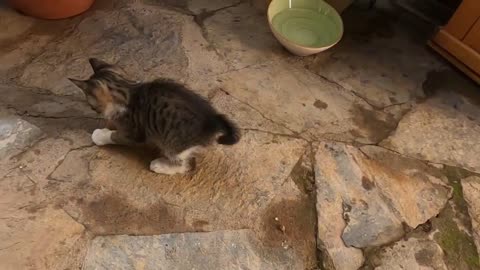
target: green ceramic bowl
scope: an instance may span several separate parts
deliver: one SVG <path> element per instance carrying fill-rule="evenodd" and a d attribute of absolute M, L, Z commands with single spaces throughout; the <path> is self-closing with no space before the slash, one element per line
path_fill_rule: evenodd
<path fill-rule="evenodd" d="M 322 0 L 272 0 L 268 9 L 268 19 L 270 27 L 274 35 L 284 47 L 296 55 L 303 56 L 314 54 L 325 50 L 333 46 L 340 41 L 343 34 L 343 23 L 341 17 L 335 9 Z"/>

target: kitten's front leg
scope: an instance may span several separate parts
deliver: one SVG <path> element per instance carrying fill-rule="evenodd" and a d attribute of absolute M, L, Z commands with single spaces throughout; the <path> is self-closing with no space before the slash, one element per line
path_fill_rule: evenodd
<path fill-rule="evenodd" d="M 137 145 L 137 143 L 129 136 L 124 133 L 125 132 L 114 130 L 116 131 L 112 131 L 111 136 L 112 137 L 110 137 L 114 144 L 124 145 L 129 146 L 133 145 Z"/>
<path fill-rule="evenodd" d="M 100 146 L 111 144 L 115 144 L 114 143 L 112 139 L 112 134 L 115 132 L 106 128 L 102 128 L 104 129 L 95 129 L 93 132 L 91 137 L 93 142 L 97 145 Z"/>
<path fill-rule="evenodd" d="M 96 129 L 92 134 L 92 140 L 95 144 L 99 146 L 111 144 L 129 145 L 134 143 L 127 137 L 128 136 L 123 135 L 120 131 L 107 129 L 108 128 L 103 128 L 105 129 Z"/>

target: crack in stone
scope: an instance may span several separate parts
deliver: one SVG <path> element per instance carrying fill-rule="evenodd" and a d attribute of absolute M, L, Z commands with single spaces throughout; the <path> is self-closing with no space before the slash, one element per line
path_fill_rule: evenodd
<path fill-rule="evenodd" d="M 384 106 L 378 106 L 372 103 L 367 99 L 353 90 L 349 90 L 337 82 L 332 80 L 325 76 L 311 71 L 306 69 L 311 73 L 335 85 L 341 89 L 350 93 L 364 102 L 375 110 L 386 114 L 385 109 L 410 103 L 411 101 L 400 102 L 391 104 Z M 405 116 L 413 110 L 413 106 L 405 111 L 396 122 L 395 125 L 385 137 L 380 139 L 376 143 L 372 144 L 377 146 L 390 137 L 397 129 L 400 123 Z M 370 145 L 368 144 L 357 143 L 363 145 Z"/>
<path fill-rule="evenodd" d="M 316 150 L 312 142 L 309 142 L 309 144 L 307 147 L 308 154 L 308 158 L 310 162 L 310 169 L 313 174 L 313 189 L 311 193 L 313 197 L 314 203 L 314 208 L 315 218 L 315 228 L 314 233 L 315 241 L 315 245 L 317 249 L 316 256 L 317 268 L 322 269 L 324 260 L 329 260 L 331 264 L 331 259 L 328 253 L 324 251 L 322 251 L 320 247 L 324 246 L 320 239 L 318 235 L 318 223 L 317 194 L 316 178 L 315 169 L 315 160 Z"/>
<path fill-rule="evenodd" d="M 435 219 L 435 215 L 431 217 L 424 222 L 420 224 L 418 224 L 416 228 L 412 228 L 402 221 L 403 229 L 404 233 L 402 237 L 398 239 L 395 239 L 389 242 L 382 245 L 376 246 L 373 250 L 379 250 L 383 248 L 391 246 L 401 240 L 410 238 L 410 234 L 417 229 L 422 227 L 431 226 L 431 219 Z M 416 158 L 404 155 L 396 151 L 378 145 L 370 144 L 378 147 L 402 157 L 412 159 L 425 165 L 430 166 L 429 161 Z M 397 216 L 401 215 L 395 211 L 394 207 L 392 207 L 391 200 L 382 193 L 379 194 L 389 207 L 391 211 L 393 211 Z M 361 248 L 365 255 L 365 263 L 369 262 L 371 255 L 372 257 L 372 249 L 368 248 Z M 437 213 L 441 213 L 449 204 L 453 199 L 453 194 L 448 200 L 447 200 L 445 204 Z M 372 157 L 365 152 L 361 147 L 356 147 L 360 152 L 368 158 L 371 159 Z M 443 173 L 442 171 L 442 175 L 447 176 Z M 440 162 L 436 164 L 441 164 Z M 345 208 L 344 213 L 345 215 Z"/>
<path fill-rule="evenodd" d="M 356 91 L 345 88 L 344 86 L 337 82 L 325 76 L 311 71 L 307 69 L 309 72 L 327 81 L 328 82 L 333 84 L 340 88 L 349 92 L 355 96 L 363 101 L 374 109 L 378 111 L 382 111 L 382 112 L 386 109 L 391 107 L 403 105 L 409 103 L 410 101 L 401 102 L 389 104 L 390 105 L 380 106 L 376 105 L 369 101 L 369 100 L 358 93 Z"/>
<path fill-rule="evenodd" d="M 263 66 L 271 64 L 277 61 L 275 60 L 269 60 L 264 62 L 258 63 L 249 64 L 245 66 L 237 68 L 229 69 L 223 72 L 210 75 L 209 77 L 214 77 L 218 76 L 225 75 L 239 71 L 246 69 L 253 68 L 253 69 L 265 67 Z"/>
<path fill-rule="evenodd" d="M 263 133 L 275 136 L 287 137 L 290 138 L 303 140 L 308 142 L 312 142 L 305 139 L 305 138 L 290 134 L 274 132 L 270 131 L 253 128 L 239 128 L 240 130 L 245 131 L 251 131 L 256 132 Z"/>
<path fill-rule="evenodd" d="M 97 145 L 91 144 L 89 145 L 85 145 L 70 149 L 56 165 L 55 167 L 49 174 L 46 178 L 48 180 L 59 182 L 65 182 L 64 180 L 60 180 L 52 177 L 52 176 L 56 171 L 63 163 L 70 153 L 74 151 L 77 151 L 94 147 Z M 64 138 L 60 138 L 58 139 L 62 139 Z"/>
<path fill-rule="evenodd" d="M 24 149 L 19 153 L 10 157 L 9 160 L 13 160 L 17 161 L 22 158 L 23 155 L 27 152 L 33 147 L 38 144 L 48 139 L 48 137 L 44 135 L 41 136 L 43 137 L 41 137 L 30 145 Z M 11 169 L 13 170 L 17 168 L 18 167 L 15 167 Z"/>
<path fill-rule="evenodd" d="M 219 88 L 219 91 L 223 92 L 224 94 L 229 96 L 236 100 L 237 101 L 247 106 L 262 116 L 262 118 L 263 118 L 272 123 L 279 126 L 284 128 L 291 132 L 294 135 L 298 137 L 300 137 L 300 134 L 297 132 L 289 128 L 289 127 L 282 123 L 279 123 L 272 119 L 268 117 L 262 112 L 258 109 L 246 102 L 234 96 L 227 91 L 221 88 Z M 304 140 L 308 141 L 307 139 L 303 138 Z"/>
<path fill-rule="evenodd" d="M 150 6 L 154 6 L 162 8 L 164 10 L 169 11 L 183 15 L 189 16 L 193 16 L 196 14 L 195 13 L 188 9 L 187 5 L 180 5 L 176 6 L 172 3 L 169 2 L 175 2 L 173 1 L 167 1 L 159 3 L 147 3 L 151 1 L 148 1 L 146 4 L 144 0 L 143 3 L 143 5 Z"/>
<path fill-rule="evenodd" d="M 72 220 L 81 225 L 84 227 L 84 232 L 82 233 L 90 233 L 90 229 L 89 228 L 85 223 L 81 222 L 79 218 L 77 217 L 75 217 L 68 212 L 68 211 L 63 208 L 61 208 L 62 211 L 72 219 Z"/>
<path fill-rule="evenodd" d="M 305 190 L 307 195 L 313 202 L 313 209 L 315 217 L 318 217 L 317 206 L 317 188 L 316 184 L 315 163 L 315 157 L 317 149 L 314 146 L 314 142 L 308 141 L 308 145 L 305 147 L 305 151 L 301 154 L 298 160 L 288 175 L 284 182 L 285 182 L 289 179 L 293 179 L 292 175 L 294 172 L 296 166 L 302 166 L 302 164 L 305 159 L 308 160 L 308 169 L 312 174 L 312 182 L 313 190 Z M 324 260 L 329 260 L 331 264 L 331 258 L 327 252 L 322 253 L 321 247 L 325 245 L 321 242 L 318 236 L 318 218 L 315 218 L 314 221 L 315 222 L 314 227 L 315 228 L 314 232 L 316 251 L 315 255 L 317 267 L 322 270 Z M 303 139 L 302 137 L 297 139 Z"/>
<path fill-rule="evenodd" d="M 416 160 L 423 162 L 427 165 L 429 164 L 427 163 L 433 163 L 428 160 L 426 160 L 411 156 L 407 155 L 393 149 L 383 146 L 379 144 L 365 144 L 365 146 L 374 146 L 379 147 L 383 149 L 406 158 L 408 158 Z M 441 163 L 434 163 L 436 164 L 446 165 L 448 166 L 447 164 Z M 361 149 L 360 150 L 361 151 L 365 154 Z"/>
<path fill-rule="evenodd" d="M 375 146 L 383 149 L 389 152 L 391 152 L 402 157 L 407 158 L 413 159 L 421 162 L 425 164 L 426 165 L 430 165 L 427 163 L 431 163 L 427 160 L 423 160 L 418 158 L 408 156 L 401 153 L 392 149 L 373 143 L 375 144 L 364 144 L 361 146 Z M 372 158 L 366 152 L 361 149 L 361 147 L 357 147 L 358 150 L 367 157 L 370 158 Z M 444 165 L 446 164 L 439 163 L 435 163 L 438 164 Z"/>
<path fill-rule="evenodd" d="M 472 171 L 466 168 L 454 165 L 443 163 L 437 162 L 433 162 L 429 160 L 416 157 L 404 154 L 395 150 L 381 145 L 375 144 L 361 144 L 361 146 L 375 146 L 383 149 L 387 151 L 395 154 L 404 158 L 415 160 L 421 162 L 425 165 L 428 166 L 432 166 L 431 164 L 446 166 L 450 167 L 459 168 L 468 172 L 472 174 L 473 175 L 477 175 L 478 173 Z M 352 145 L 354 146 L 367 157 L 372 158 L 368 154 L 359 147 Z"/>
<path fill-rule="evenodd" d="M 128 10 L 124 12 L 127 18 L 128 16 L 128 20 L 133 28 L 142 36 L 149 37 L 149 35 L 152 32 L 148 33 L 146 30 L 146 29 L 143 24 L 141 24 L 136 16 L 135 17 L 131 10 Z M 150 39 L 147 39 L 147 41 L 150 41 Z"/>
<path fill-rule="evenodd" d="M 221 60 L 223 57 L 215 48 L 212 43 L 213 43 L 208 36 L 208 32 L 204 24 L 205 20 L 213 16 L 218 12 L 231 8 L 235 7 L 245 2 L 245 0 L 241 0 L 236 3 L 218 8 L 213 10 L 209 10 L 203 9 L 201 13 L 196 13 L 192 11 L 186 7 L 184 8 L 176 7 L 169 5 L 163 5 L 169 10 L 184 15 L 192 17 L 194 22 L 200 29 L 201 34 L 204 39 L 208 44 L 208 48 L 212 49 Z"/>
<path fill-rule="evenodd" d="M 300 158 L 298 162 L 300 162 L 304 157 L 308 158 L 309 164 L 309 169 L 312 173 L 313 177 L 312 181 L 313 189 L 310 194 L 312 197 L 315 203 L 313 211 L 315 212 L 315 217 L 318 217 L 317 202 L 317 186 L 315 170 L 315 163 L 316 165 L 315 157 L 317 150 L 314 146 L 314 142 L 308 142 L 308 144 L 305 151 Z M 322 269 L 324 262 L 322 261 L 327 260 L 331 263 L 331 259 L 328 252 L 322 251 L 321 247 L 324 245 L 318 236 L 318 218 L 315 218 L 315 228 L 314 233 L 316 250 L 315 255 L 315 259 L 317 263 L 317 268 Z M 291 171 L 289 177 L 292 173 Z"/>
<path fill-rule="evenodd" d="M 27 67 L 33 63 L 39 58 L 45 54 L 49 50 L 45 49 L 53 44 L 62 42 L 77 31 L 78 27 L 85 18 L 83 17 L 77 21 L 79 22 L 73 22 L 73 23 L 70 29 L 48 41 L 39 53 L 33 55 L 22 64 L 9 70 L 8 69 L 8 73 L 14 72 L 12 77 L 7 77 L 7 81 L 18 80 L 22 75 Z M 29 32 L 26 36 L 33 34 Z M 18 86 L 27 87 L 20 84 Z"/>
<path fill-rule="evenodd" d="M 371 102 L 364 97 L 352 90 L 350 90 L 346 88 L 337 82 L 323 75 L 311 71 L 309 72 L 327 81 L 328 82 L 333 84 L 340 88 L 349 92 L 366 103 L 367 104 L 376 110 L 382 110 L 382 107 L 376 105 L 371 103 Z"/>
<path fill-rule="evenodd" d="M 22 117 L 40 118 L 45 119 L 82 119 L 99 120 L 103 120 L 103 118 L 98 117 L 80 116 L 50 116 L 39 114 L 31 114 L 27 112 L 22 113 L 18 113 L 17 111 L 16 115 Z"/>
<path fill-rule="evenodd" d="M 17 245 L 21 243 L 22 242 L 17 242 L 15 243 L 14 243 L 5 247 L 1 248 L 0 247 L 0 251 L 2 251 L 8 249 Z"/>
<path fill-rule="evenodd" d="M 84 102 L 79 99 L 74 98 L 66 96 L 62 96 L 56 95 L 47 90 L 39 88 L 34 88 L 18 86 L 11 86 L 13 87 L 22 87 L 22 95 L 18 98 L 25 99 L 30 99 L 38 101 L 38 95 L 45 97 L 46 99 L 51 98 L 50 101 L 56 102 L 58 104 L 62 105 L 67 102 Z M 103 120 L 103 117 L 98 117 L 82 115 L 60 116 L 52 115 L 48 115 L 40 113 L 32 112 L 32 113 L 28 111 L 28 107 L 21 109 L 18 108 L 18 104 L 10 104 L 6 103 L 8 104 L 3 104 L 6 108 L 14 111 L 13 114 L 20 117 L 24 117 L 50 119 L 82 119 L 99 120 Z M 11 91 L 0 91 L 8 95 Z M 10 86 L 9 84 L 4 86 Z M 1 100 L 0 104 L 2 104 Z"/>
<path fill-rule="evenodd" d="M 201 13 L 195 14 L 194 15 L 193 14 L 195 23 L 201 27 L 203 31 L 204 25 L 204 21 L 210 17 L 216 14 L 217 12 L 225 10 L 230 8 L 235 7 L 243 3 L 244 3 L 244 1 L 240 1 L 233 4 L 226 6 L 213 10 L 203 10 Z"/>
<path fill-rule="evenodd" d="M 434 216 L 429 219 L 424 222 L 425 223 L 418 224 L 416 228 L 412 228 L 402 221 L 402 223 L 404 234 L 401 238 L 393 240 L 387 243 L 377 246 L 373 247 L 367 247 L 361 249 L 364 254 L 365 262 L 360 269 L 371 269 L 367 266 L 372 266 L 372 259 L 376 254 L 378 252 L 383 249 L 388 248 L 392 248 L 397 242 L 402 241 L 408 241 L 411 237 L 416 238 L 415 233 L 421 230 L 425 231 L 426 235 L 435 234 L 435 232 L 431 231 L 426 232 L 424 228 L 428 228 L 431 230 L 432 224 L 431 220 L 437 218 Z M 448 205 L 452 198 L 450 198 L 445 204 L 445 205 L 439 212 L 439 213 L 443 212 Z M 430 235 L 426 238 L 430 239 Z M 433 241 L 437 243 L 434 239 Z"/>
<path fill-rule="evenodd" d="M 208 48 L 209 46 L 217 55 L 220 59 L 223 59 L 223 57 L 216 49 L 209 37 L 208 32 L 204 24 L 205 20 L 213 16 L 218 12 L 231 8 L 235 7 L 243 3 L 244 2 L 243 0 L 239 1 L 239 2 L 210 11 L 204 10 L 200 13 L 196 14 L 192 12 L 193 16 L 193 21 L 199 26 L 201 33 L 202 36 L 208 44 Z"/>
<path fill-rule="evenodd" d="M 386 140 L 394 134 L 397 130 L 400 123 L 404 118 L 406 116 L 413 110 L 413 107 L 405 111 L 397 121 L 394 128 L 383 138 L 377 141 L 379 142 L 375 143 L 376 146 L 380 146 L 380 144 Z"/>
<path fill-rule="evenodd" d="M 401 106 L 409 103 L 412 101 L 404 101 L 406 102 L 402 102 L 394 103 L 381 107 L 381 110 L 384 111 L 385 109 L 397 106 Z"/>

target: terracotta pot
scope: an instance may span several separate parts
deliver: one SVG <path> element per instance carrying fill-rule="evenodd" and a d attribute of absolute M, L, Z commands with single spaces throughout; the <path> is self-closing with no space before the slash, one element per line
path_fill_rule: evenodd
<path fill-rule="evenodd" d="M 61 19 L 71 17 L 79 14 L 87 10 L 92 5 L 95 0 L 7 0 L 12 7 L 25 14 L 28 15 L 44 19 Z"/>

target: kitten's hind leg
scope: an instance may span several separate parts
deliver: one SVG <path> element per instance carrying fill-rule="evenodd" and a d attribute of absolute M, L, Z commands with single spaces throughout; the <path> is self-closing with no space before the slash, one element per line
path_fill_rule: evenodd
<path fill-rule="evenodd" d="M 183 174 L 188 172 L 194 169 L 195 165 L 195 161 L 193 155 L 201 148 L 197 147 L 193 147 L 188 149 L 187 149 L 176 155 L 167 155 L 168 158 L 160 158 L 153 160 L 150 164 L 150 170 L 157 173 L 165 174 L 169 175 L 178 174 Z"/>
<path fill-rule="evenodd" d="M 180 174 L 186 173 L 186 168 L 182 165 L 184 164 L 175 164 L 175 162 L 173 162 L 166 158 L 158 158 L 150 162 L 150 170 L 156 173 L 169 175 Z"/>

